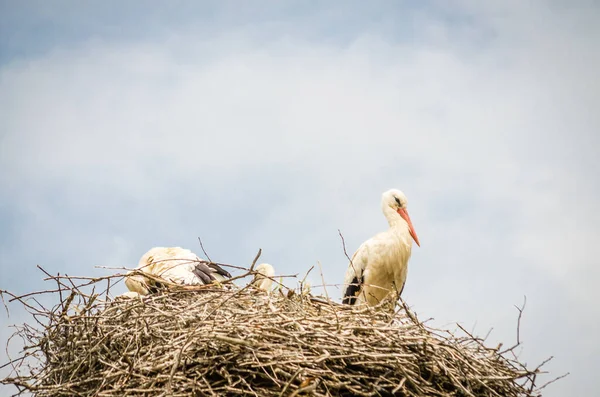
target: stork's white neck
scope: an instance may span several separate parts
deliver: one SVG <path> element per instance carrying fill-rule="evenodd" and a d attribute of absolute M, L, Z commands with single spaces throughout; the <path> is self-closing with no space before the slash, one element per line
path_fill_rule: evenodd
<path fill-rule="evenodd" d="M 386 205 L 387 206 L 383 206 L 383 213 L 386 218 L 391 229 L 396 229 L 399 231 L 404 231 L 409 232 L 408 224 L 395 210 L 390 207 Z"/>

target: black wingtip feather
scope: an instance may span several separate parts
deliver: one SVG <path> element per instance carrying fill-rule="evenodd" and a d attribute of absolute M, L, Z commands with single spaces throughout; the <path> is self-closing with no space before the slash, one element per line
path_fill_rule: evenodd
<path fill-rule="evenodd" d="M 362 282 L 358 277 L 354 277 L 352 281 L 348 286 L 343 297 L 342 302 L 344 304 L 354 305 L 357 299 L 357 295 L 361 287 Z"/>
<path fill-rule="evenodd" d="M 201 279 L 204 284 L 209 284 L 215 279 L 210 270 L 207 266 L 201 263 L 197 263 L 192 271 L 195 275 Z"/>
<path fill-rule="evenodd" d="M 204 284 L 209 284 L 216 280 L 215 274 L 218 274 L 226 278 L 231 278 L 231 274 L 215 263 L 211 263 L 200 261 L 201 262 L 196 262 L 193 272 L 195 274 L 201 279 Z"/>
<path fill-rule="evenodd" d="M 231 278 L 231 274 L 218 265 L 214 263 L 208 263 L 208 266 L 212 269 L 216 271 L 216 273 L 227 278 Z"/>

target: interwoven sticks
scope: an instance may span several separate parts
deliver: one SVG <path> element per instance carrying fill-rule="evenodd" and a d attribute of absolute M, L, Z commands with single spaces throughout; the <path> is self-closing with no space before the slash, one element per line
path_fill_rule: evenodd
<path fill-rule="evenodd" d="M 196 287 L 192 290 L 166 291 L 142 298 L 110 300 L 95 294 L 84 294 L 80 285 L 87 284 L 105 287 L 106 279 L 75 279 L 59 277 L 62 291 L 57 306 L 42 313 L 47 318 L 36 329 L 27 325 L 18 331 L 28 346 L 25 351 L 34 366 L 30 369 L 20 360 L 14 360 L 12 376 L 2 380 L 36 396 L 210 396 L 233 395 L 274 396 L 314 395 L 323 396 L 528 396 L 539 395 L 533 389 L 537 370 L 529 370 L 515 360 L 483 345 L 482 341 L 469 335 L 456 336 L 446 331 L 434 330 L 421 323 L 407 307 L 401 305 L 395 314 L 375 310 L 347 307 L 308 295 L 279 290 L 271 294 L 231 285 L 220 287 Z"/>

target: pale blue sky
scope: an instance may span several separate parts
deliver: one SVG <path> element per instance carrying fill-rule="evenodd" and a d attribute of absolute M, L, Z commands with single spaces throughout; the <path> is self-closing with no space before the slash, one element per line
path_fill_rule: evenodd
<path fill-rule="evenodd" d="M 404 190 L 422 247 L 414 248 L 404 297 L 420 315 L 443 327 L 457 321 L 483 335 L 493 326 L 490 343 L 514 343 L 517 306 L 527 294 L 528 304 L 522 323 L 523 359 L 534 365 L 551 355 L 556 357 L 547 367 L 556 376 L 568 371 L 573 375 L 547 389 L 547 396 L 589 395 L 599 363 L 598 255 L 599 143 L 600 69 L 598 7 L 591 2 L 478 2 L 466 0 L 451 2 L 245 2 L 144 2 L 0 1 L 0 288 L 24 293 L 44 286 L 37 264 L 52 272 L 86 275 L 107 273 L 94 265 L 134 267 L 143 253 L 153 246 L 176 245 L 200 251 L 196 239 L 200 236 L 213 260 L 244 265 L 254 257 L 258 247 L 281 274 L 303 272 L 320 260 L 328 283 L 341 283 L 347 265 L 336 230 L 342 229 L 350 252 L 386 225 L 379 206 L 381 192 L 392 187 Z M 27 319 L 14 305 L 10 318 L 0 313 L 0 343 L 10 334 L 6 325 Z M 338 300 L 341 292 L 331 287 L 328 293 Z"/>

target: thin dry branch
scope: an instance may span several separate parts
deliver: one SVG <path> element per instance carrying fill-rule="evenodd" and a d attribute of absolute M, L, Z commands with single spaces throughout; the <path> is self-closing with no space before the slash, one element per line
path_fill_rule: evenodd
<path fill-rule="evenodd" d="M 514 307 L 518 310 L 519 314 L 518 313 L 517 324 L 516 337 L 516 341 L 515 345 L 511 346 L 511 347 L 504 350 L 500 353 L 503 354 L 509 352 L 513 352 L 517 347 L 521 345 L 520 336 L 520 330 L 522 315 L 526 305 L 526 296 L 524 296 L 523 304 L 519 307 L 515 305 Z"/>
<path fill-rule="evenodd" d="M 338 233 L 341 239 L 342 243 L 343 250 L 344 254 L 345 255 L 356 274 L 358 275 L 358 273 L 355 268 L 351 258 L 349 256 L 347 252 L 346 247 L 345 240 L 340 230 L 338 228 Z"/>
<path fill-rule="evenodd" d="M 203 245 L 202 241 L 200 237 L 198 237 L 198 240 L 201 248 L 204 254 L 208 260 L 209 262 L 213 262 L 212 260 L 206 251 Z"/>

